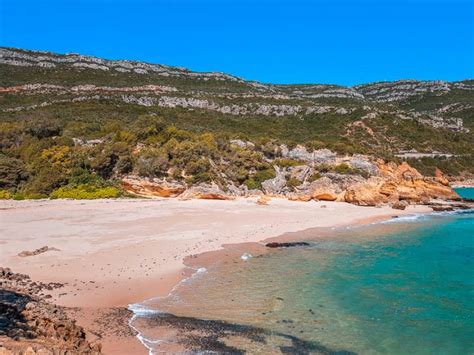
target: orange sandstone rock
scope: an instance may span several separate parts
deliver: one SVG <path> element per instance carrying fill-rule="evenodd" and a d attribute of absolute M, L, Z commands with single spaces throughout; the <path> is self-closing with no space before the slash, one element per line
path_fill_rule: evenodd
<path fill-rule="evenodd" d="M 121 180 L 123 189 L 129 193 L 137 196 L 146 197 L 175 197 L 179 195 L 185 191 L 185 186 L 166 182 L 167 181 L 156 181 L 142 178 L 134 177 L 128 177 Z"/>

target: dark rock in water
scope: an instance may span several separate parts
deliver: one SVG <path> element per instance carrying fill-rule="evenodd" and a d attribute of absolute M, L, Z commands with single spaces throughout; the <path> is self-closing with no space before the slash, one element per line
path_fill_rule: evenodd
<path fill-rule="evenodd" d="M 283 243 L 276 242 L 266 243 L 266 247 L 273 248 L 285 248 L 292 247 L 305 246 L 309 246 L 310 244 L 306 242 L 281 242 Z"/>

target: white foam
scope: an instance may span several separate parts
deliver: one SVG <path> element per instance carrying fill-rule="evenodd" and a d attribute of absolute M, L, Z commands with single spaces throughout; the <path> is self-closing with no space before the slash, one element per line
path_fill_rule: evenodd
<path fill-rule="evenodd" d="M 176 284 L 167 296 L 163 296 L 151 298 L 147 300 L 140 304 L 137 303 L 128 305 L 128 309 L 133 312 L 133 316 L 130 319 L 128 324 L 137 334 L 136 336 L 139 340 L 148 350 L 150 355 L 156 354 L 156 350 L 151 346 L 161 343 L 165 341 L 158 339 L 154 340 L 146 338 L 137 328 L 133 326 L 133 321 L 141 316 L 147 316 L 155 314 L 162 314 L 165 313 L 155 308 L 151 308 L 144 305 L 144 303 L 161 299 L 172 297 L 178 287 L 183 283 L 185 283 L 198 275 L 205 273 L 208 270 L 204 267 L 196 268 L 189 268 L 195 271 L 192 275 L 186 278 L 183 278 L 180 282 Z"/>
<path fill-rule="evenodd" d="M 130 304 L 128 305 L 128 309 L 134 313 L 134 315 L 139 315 L 137 316 L 144 315 L 157 314 L 164 313 L 159 310 L 150 308 L 143 305 L 144 304 L 140 304 L 134 303 L 136 304 Z"/>
<path fill-rule="evenodd" d="M 243 255 L 242 253 L 241 259 L 245 261 L 250 260 L 248 259 L 252 258 L 252 255 L 249 253 L 244 253 Z"/>
<path fill-rule="evenodd" d="M 201 267 L 197 269 L 196 272 L 197 273 L 203 273 L 207 271 L 208 270 L 204 267 Z"/>

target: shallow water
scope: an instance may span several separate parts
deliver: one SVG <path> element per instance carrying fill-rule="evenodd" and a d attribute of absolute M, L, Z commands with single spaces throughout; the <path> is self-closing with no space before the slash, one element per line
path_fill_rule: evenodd
<path fill-rule="evenodd" d="M 474 188 L 455 188 L 454 190 L 461 196 L 465 198 L 467 198 L 474 199 Z"/>
<path fill-rule="evenodd" d="M 277 250 L 244 260 L 234 255 L 215 263 L 185 282 L 169 298 L 145 302 L 147 309 L 173 314 L 173 318 L 161 315 L 158 323 L 156 314 L 140 317 L 133 324 L 150 340 L 163 339 L 167 342 L 150 343 L 152 348 L 164 350 L 169 342 L 178 341 L 195 350 L 219 350 L 220 345 L 225 350 L 244 350 L 261 353 L 292 352 L 327 353 L 342 351 L 359 353 L 465 354 L 474 353 L 474 211 L 467 211 L 459 213 L 447 213 L 411 218 L 402 218 L 369 226 L 335 230 L 332 236 L 320 237 L 316 231 L 308 247 Z M 202 319 L 226 322 L 209 322 Z"/>

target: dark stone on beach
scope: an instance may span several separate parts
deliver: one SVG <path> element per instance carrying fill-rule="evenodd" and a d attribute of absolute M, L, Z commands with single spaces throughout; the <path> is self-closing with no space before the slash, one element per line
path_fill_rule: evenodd
<path fill-rule="evenodd" d="M 454 207 L 449 205 L 450 206 L 433 205 L 434 206 L 430 206 L 433 210 L 433 211 L 437 212 L 454 211 Z"/>
<path fill-rule="evenodd" d="M 42 247 L 32 251 L 23 251 L 18 254 L 19 257 L 25 257 L 38 255 L 49 251 L 59 251 L 59 249 L 52 247 L 51 247 L 46 246 Z"/>
<path fill-rule="evenodd" d="M 408 207 L 409 203 L 405 200 L 402 200 L 395 202 L 392 206 L 393 209 L 405 210 Z"/>
<path fill-rule="evenodd" d="M 310 244 L 306 242 L 281 242 L 283 243 L 276 242 L 266 243 L 266 247 L 273 248 L 285 248 L 292 247 L 305 246 L 309 246 Z"/>

